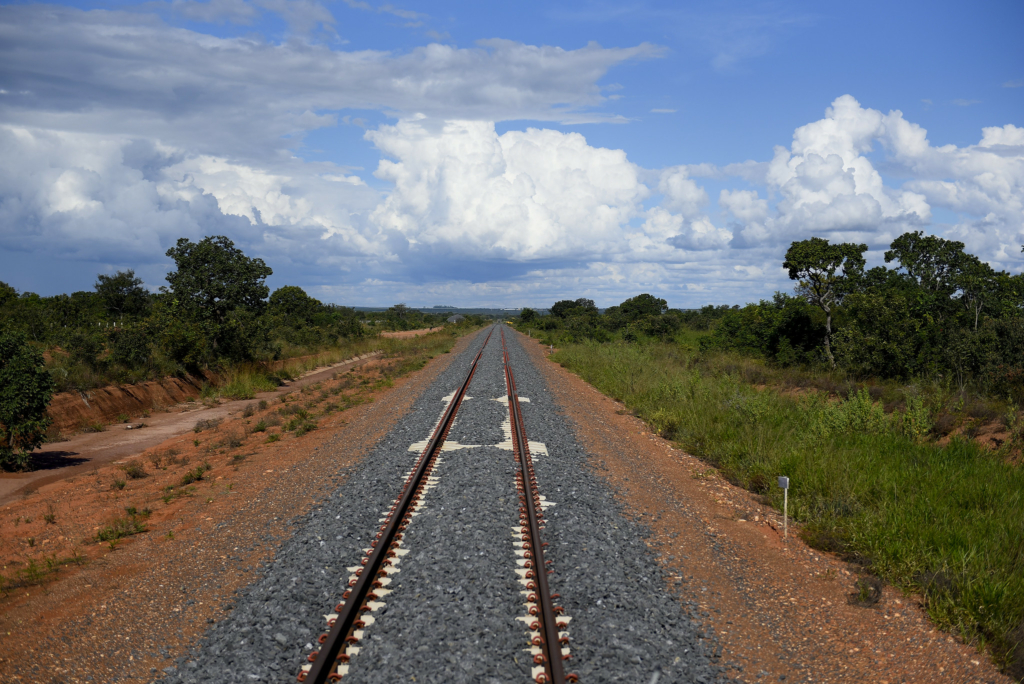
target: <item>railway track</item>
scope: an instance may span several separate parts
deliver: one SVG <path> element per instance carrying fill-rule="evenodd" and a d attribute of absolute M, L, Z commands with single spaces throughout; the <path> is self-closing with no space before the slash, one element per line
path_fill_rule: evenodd
<path fill-rule="evenodd" d="M 353 566 L 343 598 L 325 618 L 329 629 L 318 638 L 319 648 L 309 654 L 297 677 L 299 682 L 317 684 L 340 681 L 350 670 L 352 658 L 359 654 L 366 630 L 375 622 L 374 612 L 383 606 L 406 549 L 402 549 L 404 534 L 425 504 L 425 496 L 438 480 L 431 475 L 442 462 L 441 455 L 460 408 L 465 400 L 482 356 L 494 332 L 492 328 L 471 363 L 464 381 L 452 395 L 412 470 L 408 473 L 401 492 L 381 520 L 381 524 L 358 566 Z M 503 329 L 500 334 L 511 446 L 516 465 L 515 477 L 519 503 L 519 524 L 511 527 L 520 567 L 516 569 L 525 599 L 526 615 L 518 618 L 528 627 L 526 644 L 532 660 L 531 678 L 539 684 L 563 684 L 580 680 L 576 674 L 566 672 L 562 662 L 570 658 L 568 624 L 570 619 L 556 602 L 560 595 L 551 593 L 548 577 L 551 572 L 544 558 L 544 499 L 539 490 L 512 366 Z"/>
<path fill-rule="evenodd" d="M 160 680 L 163 684 L 280 683 L 299 677 L 304 683 L 343 680 L 351 684 L 521 684 L 581 681 L 589 683 L 718 681 L 721 672 L 696 613 L 701 606 L 666 591 L 667 580 L 644 541 L 645 528 L 627 515 L 557 405 L 530 351 L 502 328 L 478 335 L 423 389 L 358 463 L 337 470 L 337 488 L 305 513 L 281 522 L 288 534 L 251 582 L 238 589 L 236 602 Z M 330 468 L 333 439 L 314 457 Z M 374 410 L 386 420 L 389 407 L 383 400 Z M 260 496 L 269 496 L 276 487 L 269 482 Z"/>

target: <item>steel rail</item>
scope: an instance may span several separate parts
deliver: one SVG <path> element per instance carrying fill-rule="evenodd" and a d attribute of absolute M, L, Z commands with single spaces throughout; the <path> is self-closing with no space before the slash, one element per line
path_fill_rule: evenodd
<path fill-rule="evenodd" d="M 339 606 L 338 615 L 311 668 L 300 681 L 310 684 L 323 684 L 329 680 L 336 681 L 342 677 L 336 671 L 340 649 L 355 638 L 352 633 L 358 626 L 360 614 L 370 609 L 364 603 L 376 597 L 372 592 L 389 557 L 395 555 L 392 545 L 411 520 L 410 507 L 420 499 L 425 475 L 432 469 L 431 465 L 442 446 L 460 405 L 467 391 L 483 352 L 493 332 L 492 328 L 472 363 L 466 378 L 453 397 L 441 420 L 438 424 L 413 473 L 408 479 L 399 501 L 370 545 L 373 549 L 362 568 L 356 571 L 357 578 L 346 593 L 344 604 Z"/>
<path fill-rule="evenodd" d="M 523 493 L 521 497 L 520 518 L 524 531 L 528 532 L 527 569 L 533 571 L 525 577 L 534 581 L 534 587 L 527 586 L 536 596 L 539 615 L 536 623 L 540 636 L 541 657 L 545 679 L 537 678 L 538 684 L 563 684 L 567 681 L 574 682 L 579 678 L 574 674 L 566 675 L 564 671 L 559 626 L 556 615 L 563 609 L 555 606 L 547 579 L 547 569 L 544 559 L 540 531 L 540 523 L 543 513 L 534 472 L 514 378 L 502 329 L 501 338 L 514 450 L 518 459 L 523 483 Z"/>

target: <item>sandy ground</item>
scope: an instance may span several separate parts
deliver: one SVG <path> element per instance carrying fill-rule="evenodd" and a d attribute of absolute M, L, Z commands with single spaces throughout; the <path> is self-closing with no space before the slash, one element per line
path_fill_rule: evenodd
<path fill-rule="evenodd" d="M 111 424 L 104 432 L 78 434 L 63 442 L 44 444 L 33 452 L 35 470 L 18 473 L 0 472 L 0 506 L 51 483 L 94 470 L 100 465 L 131 456 L 158 445 L 170 438 L 190 432 L 198 420 L 222 419 L 240 412 L 253 401 L 272 400 L 282 395 L 320 381 L 339 370 L 355 367 L 366 362 L 372 355 L 368 354 L 315 370 L 270 392 L 260 393 L 254 400 L 220 401 L 214 404 L 195 401 L 183 403 L 152 414 L 148 417 L 122 424 Z"/>

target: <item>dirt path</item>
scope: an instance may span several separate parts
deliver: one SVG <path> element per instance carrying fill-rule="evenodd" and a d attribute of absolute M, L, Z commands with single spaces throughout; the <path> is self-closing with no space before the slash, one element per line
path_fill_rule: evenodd
<path fill-rule="evenodd" d="M 709 631 L 722 644 L 722 663 L 738 666 L 731 674 L 743 682 L 871 682 L 879 684 L 953 682 L 1012 683 L 999 673 L 984 654 L 933 628 L 918 598 L 886 586 L 879 602 L 868 608 L 848 604 L 857 578 L 857 568 L 805 546 L 790 525 L 788 541 L 783 540 L 780 516 L 750 493 L 725 481 L 708 464 L 673 447 L 620 405 L 560 366 L 545 359 L 550 351 L 523 336 L 520 340 L 544 373 L 556 401 L 576 427 L 578 437 L 591 456 L 594 471 L 609 482 L 631 513 L 653 531 L 647 543 L 661 553 L 661 562 L 682 600 L 698 602 Z"/>
<path fill-rule="evenodd" d="M 103 432 L 78 434 L 64 442 L 45 444 L 33 453 L 36 469 L 25 473 L 0 473 L 0 506 L 50 483 L 94 470 L 100 465 L 136 455 L 173 437 L 190 432 L 198 421 L 222 419 L 240 412 L 254 401 L 269 400 L 320 381 L 336 372 L 356 367 L 369 361 L 376 354 L 367 354 L 330 366 L 314 370 L 272 391 L 258 394 L 254 400 L 223 401 L 217 405 L 207 406 L 200 402 L 189 402 L 172 407 L 144 419 L 144 427 L 138 422 L 111 425 Z"/>

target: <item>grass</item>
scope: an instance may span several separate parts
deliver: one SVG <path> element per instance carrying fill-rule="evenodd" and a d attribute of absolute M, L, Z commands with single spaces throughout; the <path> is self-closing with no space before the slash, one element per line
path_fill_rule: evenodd
<path fill-rule="evenodd" d="M 958 632 L 968 641 L 988 647 L 999 665 L 1009 665 L 1024 618 L 1024 471 L 1007 464 L 1003 456 L 956 436 L 944 447 L 929 440 L 934 418 L 918 387 L 904 387 L 897 403 L 886 412 L 885 389 L 875 400 L 866 388 L 837 399 L 822 391 L 794 397 L 774 389 L 757 389 L 765 377 L 751 378 L 752 365 L 728 356 L 705 357 L 680 344 L 568 344 L 551 357 L 608 395 L 620 401 L 662 435 L 717 467 L 727 479 L 762 495 L 768 503 L 781 506 L 781 491 L 773 485 L 778 474 L 791 477 L 790 509 L 811 546 L 840 554 L 899 588 L 924 594 L 929 615 L 939 627 Z"/>
<path fill-rule="evenodd" d="M 144 521 L 149 515 L 148 509 L 139 512 L 132 508 L 127 508 L 125 516 L 116 517 L 98 530 L 95 536 L 97 542 L 112 542 L 147 531 Z"/>
<path fill-rule="evenodd" d="M 85 557 L 76 552 L 71 556 L 60 560 L 54 555 L 43 558 L 41 562 L 34 559 L 29 560 L 26 567 L 17 571 L 10 578 L 0 574 L 0 595 L 7 595 L 11 590 L 31 586 L 35 586 L 43 583 L 55 575 L 61 568 L 65 568 L 69 565 L 83 565 L 86 561 Z"/>
<path fill-rule="evenodd" d="M 211 464 L 205 463 L 205 464 L 198 466 L 194 469 L 187 471 L 182 477 L 179 483 L 179 487 L 184 487 L 193 483 L 204 479 L 205 473 L 209 472 L 212 468 Z"/>

